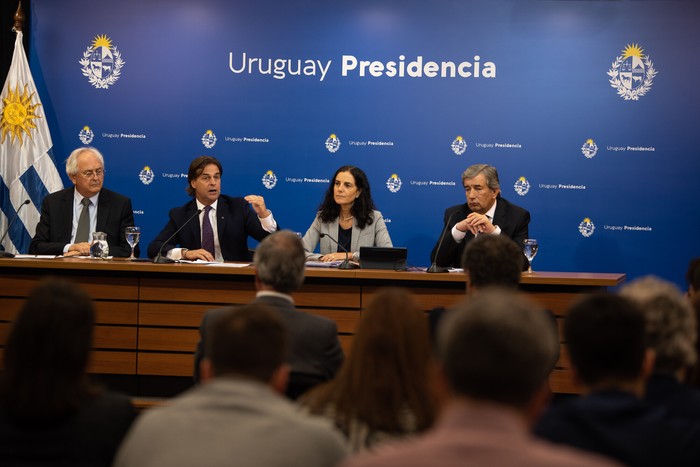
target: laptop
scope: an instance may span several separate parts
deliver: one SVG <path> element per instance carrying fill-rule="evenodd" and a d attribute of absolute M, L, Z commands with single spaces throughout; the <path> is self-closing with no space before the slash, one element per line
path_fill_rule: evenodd
<path fill-rule="evenodd" d="M 406 270 L 407 266 L 407 247 L 368 247 L 362 246 L 360 249 L 360 267 L 364 269 L 385 269 L 399 271 Z"/>

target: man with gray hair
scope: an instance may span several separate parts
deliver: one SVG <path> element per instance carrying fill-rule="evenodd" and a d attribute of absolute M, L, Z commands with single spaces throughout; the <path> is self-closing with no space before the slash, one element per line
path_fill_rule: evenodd
<path fill-rule="evenodd" d="M 280 314 L 291 335 L 291 351 L 288 359 L 291 369 L 287 395 L 293 399 L 312 386 L 334 377 L 345 356 L 338 340 L 336 323 L 325 318 L 296 310 L 292 293 L 298 290 L 303 283 L 306 257 L 301 239 L 294 232 L 283 230 L 271 234 L 261 241 L 254 254 L 256 297 L 254 302 L 269 306 Z M 206 342 L 210 327 L 220 317 L 231 311 L 231 307 L 206 311 L 200 326 L 201 339 L 196 348 L 194 375 L 195 381 L 199 380 L 199 365 L 206 352 Z"/>
<path fill-rule="evenodd" d="M 483 291 L 461 304 L 445 317 L 438 330 L 437 365 L 433 376 L 438 399 L 442 405 L 441 414 L 434 427 L 422 436 L 406 442 L 380 448 L 374 453 L 359 456 L 347 462 L 347 467 L 367 467 L 393 465 L 406 467 L 480 465 L 594 466 L 614 465 L 604 459 L 569 448 L 559 447 L 537 440 L 530 435 L 529 429 L 545 403 L 549 393 L 546 382 L 551 368 L 552 357 L 558 344 L 553 328 L 543 313 L 526 299 L 509 290 L 492 289 Z"/>
<path fill-rule="evenodd" d="M 103 187 L 105 171 L 103 155 L 94 147 L 81 147 L 72 152 L 66 162 L 66 173 L 75 186 L 48 195 L 44 198 L 41 208 L 41 216 L 29 248 L 29 254 L 74 256 L 89 254 L 91 233 L 97 231 L 106 232 L 109 254 L 116 257 L 129 257 L 132 251 L 125 238 L 125 227 L 134 225 L 132 205 L 130 199 Z M 139 254 L 138 245 L 135 250 L 135 256 Z"/>
<path fill-rule="evenodd" d="M 669 417 L 700 420 L 700 390 L 682 384 L 687 372 L 697 361 L 695 345 L 697 337 L 695 313 L 688 300 L 674 284 L 652 276 L 646 276 L 633 281 L 620 289 L 620 295 L 630 299 L 639 305 L 645 317 L 647 345 L 655 351 L 656 356 L 653 372 L 647 383 L 645 401 L 662 406 L 667 410 Z"/>
<path fill-rule="evenodd" d="M 505 235 L 513 239 L 521 248 L 524 239 L 528 238 L 528 227 L 530 220 L 530 213 L 524 209 L 513 204 L 501 197 L 500 185 L 496 168 L 486 164 L 476 164 L 467 168 L 461 177 L 466 196 L 466 203 L 453 206 L 444 211 L 444 226 L 436 244 L 431 253 L 431 262 L 440 267 L 461 267 L 461 259 L 466 245 L 477 236 L 485 234 L 498 235 Z M 523 268 L 528 268 L 524 263 Z"/>

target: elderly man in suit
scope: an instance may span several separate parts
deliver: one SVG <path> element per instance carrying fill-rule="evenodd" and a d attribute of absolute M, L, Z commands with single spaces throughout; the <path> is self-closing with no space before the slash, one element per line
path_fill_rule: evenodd
<path fill-rule="evenodd" d="M 221 163 L 215 158 L 210 156 L 200 156 L 192 161 L 189 167 L 187 193 L 194 198 L 183 206 L 171 209 L 168 222 L 163 229 L 148 246 L 148 256 L 154 258 L 162 251 L 171 260 L 238 261 L 250 261 L 247 243 L 248 236 L 260 241 L 270 233 L 277 230 L 277 224 L 271 212 L 267 209 L 262 196 L 249 195 L 244 198 L 227 196 L 220 193 L 223 170 Z M 169 238 L 188 222 L 189 222 L 174 238 Z M 190 221 L 195 214 L 199 217 L 198 222 Z"/>
<path fill-rule="evenodd" d="M 287 395 L 294 398 L 313 385 L 333 378 L 345 357 L 339 342 L 335 323 L 328 319 L 300 311 L 295 308 L 292 293 L 300 288 L 303 282 L 305 266 L 305 252 L 301 239 L 293 232 L 284 230 L 269 235 L 257 247 L 254 258 L 256 273 L 255 281 L 257 292 L 254 303 L 260 303 L 271 307 L 281 316 L 291 335 L 291 350 L 288 360 L 291 369 Z M 207 311 L 200 326 L 201 339 L 195 352 L 195 380 L 199 379 L 199 368 L 206 351 L 206 343 L 211 329 L 221 317 L 230 312 L 231 308 L 221 308 Z"/>
<path fill-rule="evenodd" d="M 528 227 L 530 220 L 530 213 L 501 197 L 497 168 L 486 164 L 476 164 L 467 168 L 461 176 L 466 195 L 466 203 L 453 206 L 447 209 L 444 214 L 444 225 L 443 230 L 431 254 L 431 262 L 438 266 L 459 268 L 464 250 L 467 244 L 477 236 L 483 234 L 506 235 L 522 247 L 523 239 L 528 238 Z M 523 263 L 523 268 L 527 269 L 527 264 Z"/>
<path fill-rule="evenodd" d="M 91 233 L 97 231 L 106 232 L 110 256 L 127 257 L 131 255 L 131 249 L 126 240 L 125 227 L 134 225 L 133 211 L 130 199 L 103 187 L 105 171 L 103 155 L 94 147 L 81 147 L 72 152 L 66 162 L 66 173 L 75 186 L 51 194 L 45 197 L 41 209 L 41 216 L 29 248 L 29 254 L 69 255 L 89 255 Z M 138 255 L 138 246 L 134 253 Z"/>

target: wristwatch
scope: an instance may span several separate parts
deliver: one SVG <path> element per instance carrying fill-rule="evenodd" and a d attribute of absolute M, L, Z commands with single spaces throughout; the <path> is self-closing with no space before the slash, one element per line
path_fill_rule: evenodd
<path fill-rule="evenodd" d="M 186 255 L 189 250 L 190 249 L 184 248 L 182 248 L 180 252 L 181 256 L 181 259 L 186 259 Z"/>

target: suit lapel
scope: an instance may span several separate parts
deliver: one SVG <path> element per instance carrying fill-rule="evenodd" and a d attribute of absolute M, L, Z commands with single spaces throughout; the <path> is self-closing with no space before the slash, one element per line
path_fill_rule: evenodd
<path fill-rule="evenodd" d="M 220 196 L 218 200 L 216 213 L 217 219 L 217 232 L 220 244 L 222 238 L 225 238 L 226 223 L 227 219 L 225 213 L 229 212 L 229 208 L 228 204 L 224 198 Z"/>
<path fill-rule="evenodd" d="M 66 189 L 63 194 L 60 201 L 60 210 L 61 218 L 66 219 L 70 219 L 70 222 L 58 222 L 57 224 L 61 226 L 62 230 L 60 236 L 61 242 L 70 243 L 73 223 L 73 210 L 74 188 L 70 189 Z"/>
<path fill-rule="evenodd" d="M 505 201 L 501 198 L 497 199 L 497 204 L 492 223 L 499 226 L 503 232 L 505 230 L 507 219 L 507 205 Z"/>
<path fill-rule="evenodd" d="M 102 232 L 106 231 L 106 225 L 107 221 L 110 217 L 110 199 L 109 192 L 102 188 L 98 200 L 98 206 L 96 224 L 96 230 Z"/>
<path fill-rule="evenodd" d="M 200 219 L 192 219 L 189 224 L 186 228 L 190 233 L 195 242 L 196 248 L 192 249 L 197 249 L 201 248 L 201 234 Z M 189 220 L 197 211 L 197 204 L 196 200 L 193 200 L 186 211 L 186 217 L 185 221 Z"/>

